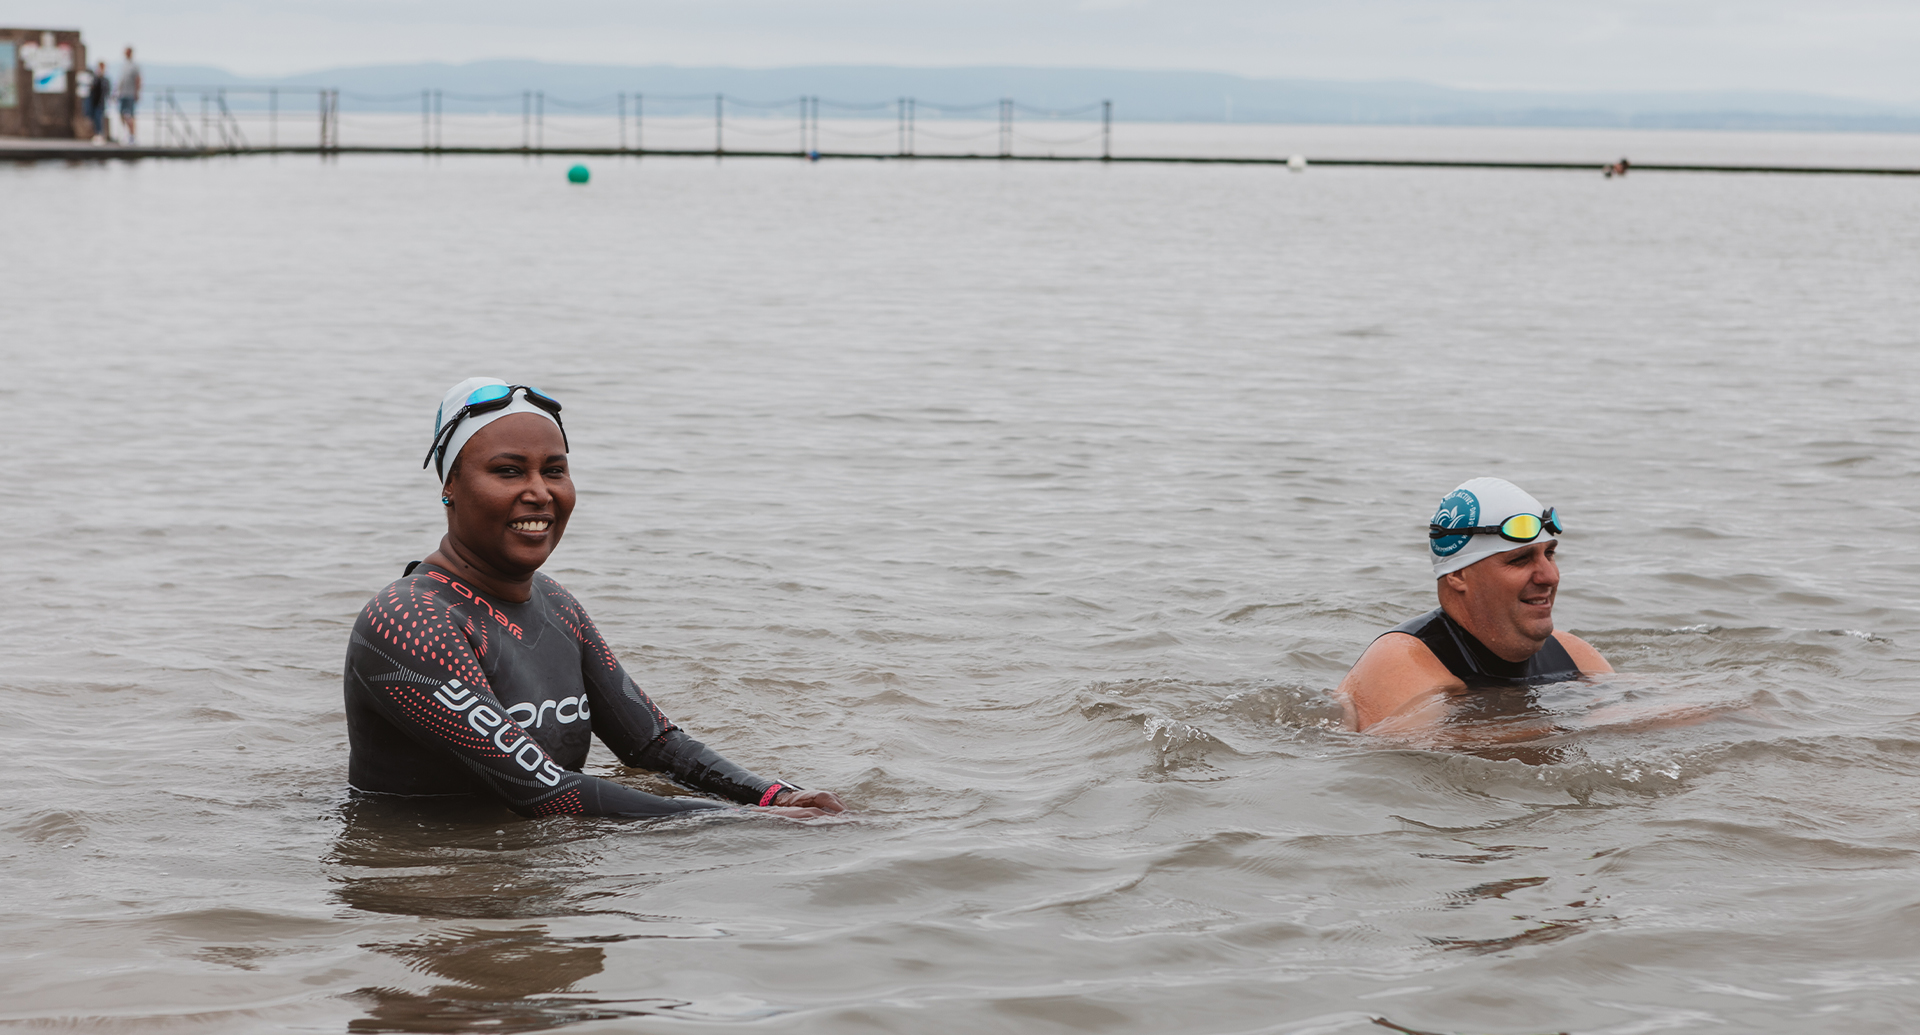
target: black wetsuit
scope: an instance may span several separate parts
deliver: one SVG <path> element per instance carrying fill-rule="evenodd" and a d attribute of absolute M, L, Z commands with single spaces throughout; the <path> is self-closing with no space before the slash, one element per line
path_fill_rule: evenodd
<path fill-rule="evenodd" d="M 1551 634 L 1540 650 L 1523 662 L 1512 662 L 1499 657 L 1439 608 L 1387 631 L 1411 635 L 1420 640 L 1450 672 L 1467 684 L 1470 690 L 1536 686 L 1580 678 L 1581 671 L 1556 636 Z"/>
<path fill-rule="evenodd" d="M 628 765 L 667 773 L 689 787 L 745 804 L 768 804 L 787 783 L 764 779 L 732 763 L 675 727 L 631 680 L 580 604 L 554 580 L 536 573 L 529 601 L 517 604 L 485 596 L 437 566 L 421 565 L 374 596 L 355 622 L 346 661 L 344 685 L 350 747 L 349 783 L 360 791 L 415 795 L 487 793 L 523 815 L 656 816 L 722 806 L 698 799 L 659 797 L 578 772 L 596 734 Z"/>

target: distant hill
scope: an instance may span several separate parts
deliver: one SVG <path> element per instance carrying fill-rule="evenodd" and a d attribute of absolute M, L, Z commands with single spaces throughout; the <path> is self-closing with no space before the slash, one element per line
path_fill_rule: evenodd
<path fill-rule="evenodd" d="M 1357 82 L 1255 78 L 1200 72 L 1000 67 L 917 68 L 874 66 L 822 66 L 758 69 L 711 67 L 575 65 L 521 60 L 493 60 L 467 63 L 341 67 L 273 80 L 249 80 L 211 67 L 148 65 L 146 76 L 153 85 L 338 87 L 348 110 L 418 110 L 421 89 L 441 89 L 445 111 L 519 111 L 522 91 L 544 91 L 552 107 L 611 100 L 615 93 L 645 93 L 649 111 L 704 110 L 715 92 L 748 101 L 785 102 L 805 94 L 825 98 L 828 116 L 858 116 L 856 109 L 834 109 L 831 102 L 881 105 L 903 97 L 917 98 L 922 118 L 939 117 L 934 105 L 981 105 L 976 117 L 992 118 L 994 102 L 1009 97 L 1032 109 L 1067 109 L 1112 100 L 1116 119 L 1128 121 L 1472 125 L 1920 132 L 1920 109 L 1803 93 L 1742 91 L 1658 92 L 1567 92 L 1462 89 L 1410 81 Z M 874 107 L 870 114 L 890 117 L 891 110 Z"/>

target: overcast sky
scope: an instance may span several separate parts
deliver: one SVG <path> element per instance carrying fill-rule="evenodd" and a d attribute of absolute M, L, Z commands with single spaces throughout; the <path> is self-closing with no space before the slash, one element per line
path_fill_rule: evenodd
<path fill-rule="evenodd" d="M 343 65 L 517 57 L 579 63 L 768 66 L 833 63 L 928 65 L 1002 64 L 1217 71 L 1259 76 L 1344 79 L 1417 79 L 1452 85 L 1560 89 L 1781 89 L 1920 103 L 1920 0 L 543 0 L 13 0 L 3 16 L 19 26 L 80 27 L 92 47 L 137 43 L 149 62 L 210 64 L 243 74 L 285 74 Z"/>

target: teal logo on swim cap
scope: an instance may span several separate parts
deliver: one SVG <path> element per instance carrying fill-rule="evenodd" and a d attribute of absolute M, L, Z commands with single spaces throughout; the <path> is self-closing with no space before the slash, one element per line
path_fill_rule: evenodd
<path fill-rule="evenodd" d="M 1458 489 L 1443 498 L 1430 523 L 1449 528 L 1477 526 L 1479 522 L 1480 506 L 1476 495 L 1468 490 Z M 1449 557 L 1465 548 L 1472 539 L 1471 535 L 1447 536 L 1430 540 L 1430 546 L 1433 554 L 1439 557 Z"/>

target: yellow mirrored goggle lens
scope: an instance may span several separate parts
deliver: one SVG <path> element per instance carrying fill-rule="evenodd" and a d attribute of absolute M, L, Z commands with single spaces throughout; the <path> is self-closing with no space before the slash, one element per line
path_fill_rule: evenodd
<path fill-rule="evenodd" d="M 1536 515 L 1523 513 L 1512 516 L 1502 523 L 1500 530 L 1503 536 L 1516 541 L 1527 541 L 1537 538 L 1541 533 L 1543 526 L 1541 518 Z"/>

